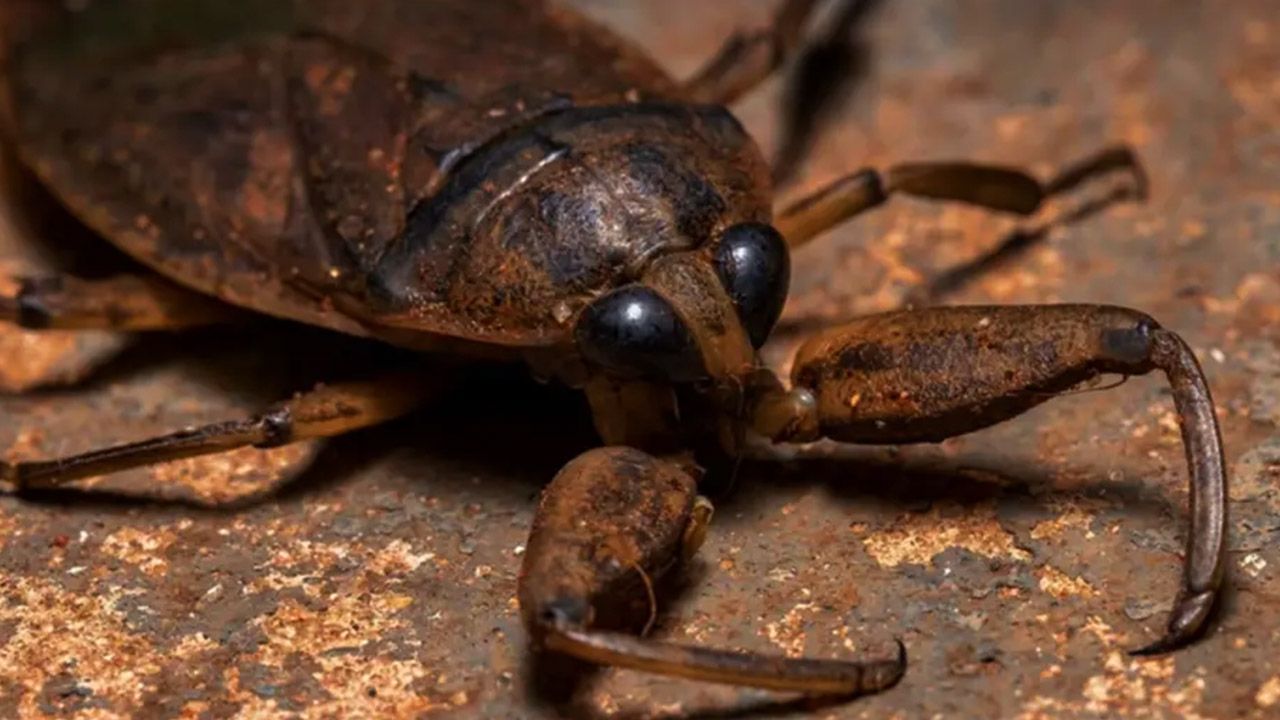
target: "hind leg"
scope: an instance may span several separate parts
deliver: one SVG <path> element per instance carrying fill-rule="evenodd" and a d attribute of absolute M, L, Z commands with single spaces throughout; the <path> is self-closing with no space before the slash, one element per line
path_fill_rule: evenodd
<path fill-rule="evenodd" d="M 730 37 L 719 51 L 684 86 L 684 95 L 690 102 L 723 105 L 730 104 L 760 84 L 780 68 L 798 47 L 805 26 L 820 0 L 784 0 L 768 29 L 751 33 L 737 33 Z"/>

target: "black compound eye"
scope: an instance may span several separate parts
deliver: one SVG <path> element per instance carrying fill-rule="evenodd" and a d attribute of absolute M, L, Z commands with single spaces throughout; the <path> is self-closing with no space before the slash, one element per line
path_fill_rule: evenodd
<path fill-rule="evenodd" d="M 729 227 L 724 233 L 714 256 L 715 267 L 725 288 L 736 307 L 741 321 L 754 347 L 761 348 L 780 316 L 788 294 L 790 277 L 790 260 L 786 242 L 777 231 L 768 225 L 756 223 L 745 223 Z"/>
<path fill-rule="evenodd" d="M 706 375 L 694 338 L 671 304 L 651 289 L 641 285 L 629 285 L 602 296 L 584 310 L 575 327 L 575 337 L 579 350 L 588 361 L 612 371 L 626 375 L 656 377 L 678 382 L 687 382 L 700 379 Z"/>

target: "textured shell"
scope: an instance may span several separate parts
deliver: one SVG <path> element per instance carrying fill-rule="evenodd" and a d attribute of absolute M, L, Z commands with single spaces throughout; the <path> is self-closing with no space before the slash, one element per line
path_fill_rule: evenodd
<path fill-rule="evenodd" d="M 537 633 L 537 613 L 547 604 L 563 599 L 584 599 L 597 611 L 626 616 L 625 607 L 631 600 L 647 598 L 640 586 L 642 575 L 659 579 L 680 557 L 682 538 L 691 520 L 696 496 L 696 478 L 674 462 L 625 447 L 605 447 L 584 453 L 566 465 L 543 491 L 522 564 L 518 594 L 525 625 Z"/>
<path fill-rule="evenodd" d="M 25 160 L 74 213 L 126 252 L 181 283 L 257 311 L 359 334 L 380 334 L 365 289 L 370 273 L 403 241 L 412 218 L 446 190 L 455 172 L 479 151 L 552 112 L 674 98 L 675 86 L 642 52 L 573 12 L 532 0 L 296 0 L 292 3 L 251 0 L 100 0 L 18 49 L 11 80 L 19 144 Z M 558 339 L 539 318 L 508 322 L 473 295 L 414 314 L 412 329 L 499 344 L 549 344 Z M 466 246 L 449 250 L 471 258 L 477 278 L 491 276 L 503 247 L 480 259 Z M 546 292 L 522 293 L 546 315 L 557 303 Z M 588 295 L 619 281 L 610 275 L 572 291 Z M 521 295 L 519 288 L 490 288 L 504 297 Z"/>

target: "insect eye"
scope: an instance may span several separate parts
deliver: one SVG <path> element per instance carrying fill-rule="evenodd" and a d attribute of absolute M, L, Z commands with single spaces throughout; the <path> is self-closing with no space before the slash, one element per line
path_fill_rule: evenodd
<path fill-rule="evenodd" d="M 636 284 L 622 287 L 596 300 L 584 310 L 575 327 L 575 337 L 579 350 L 588 361 L 617 373 L 634 376 L 658 377 L 677 382 L 689 382 L 703 377 L 706 373 L 693 337 L 670 303 L 651 289 L 641 285 Z"/>
<path fill-rule="evenodd" d="M 745 223 L 732 226 L 725 231 L 715 252 L 714 261 L 716 270 L 735 307 L 753 346 L 758 349 L 762 346 L 779 318 L 786 300 L 790 282 L 790 260 L 786 242 L 776 230 L 768 225 L 756 223 Z"/>

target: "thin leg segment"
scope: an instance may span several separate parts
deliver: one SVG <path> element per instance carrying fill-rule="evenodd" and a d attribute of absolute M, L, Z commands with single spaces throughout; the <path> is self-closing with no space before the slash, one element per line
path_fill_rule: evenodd
<path fill-rule="evenodd" d="M 405 372 L 385 376 L 372 381 L 321 386 L 282 402 L 252 417 L 207 425 L 141 441 L 51 460 L 0 464 L 0 479 L 19 489 L 54 487 L 74 480 L 112 473 L 162 462 L 221 452 L 244 447 L 271 448 L 310 438 L 335 436 L 388 421 L 401 416 L 419 406 L 439 385 L 421 372 Z"/>
<path fill-rule="evenodd" d="M 1164 637 L 1137 652 L 1152 653 L 1173 649 L 1194 639 L 1203 627 L 1223 582 L 1227 499 L 1226 474 L 1220 432 L 1208 386 L 1193 353 L 1182 339 L 1142 313 L 1118 307 L 1079 305 L 1048 306 L 945 307 L 870 316 L 816 335 L 801 347 L 794 366 L 791 391 L 762 383 L 755 391 L 754 421 L 757 431 L 778 441 L 808 441 L 822 436 L 853 443 L 892 444 L 939 441 L 1001 422 L 1101 374 L 1141 375 L 1157 369 L 1167 375 L 1179 419 L 1190 476 L 1191 520 L 1182 588 Z"/>
<path fill-rule="evenodd" d="M 858 74 L 859 46 L 855 43 L 853 28 L 875 4 L 875 0 L 839 0 L 830 17 L 830 21 L 816 30 L 815 37 L 800 49 L 805 28 L 820 4 L 819 0 L 784 0 L 768 29 L 753 33 L 738 33 L 729 38 L 719 52 L 685 84 L 684 93 L 689 102 L 729 105 L 768 79 L 794 56 L 798 55 L 784 94 L 781 142 L 773 163 L 775 185 L 781 185 L 789 181 L 807 153 L 820 124 Z"/>
<path fill-rule="evenodd" d="M 697 497 L 695 472 L 686 464 L 621 446 L 591 450 L 568 464 L 544 491 L 537 511 L 517 586 L 524 621 L 538 648 L 595 663 L 700 680 L 814 694 L 851 695 L 878 691 L 894 685 L 905 671 L 906 655 L 900 642 L 896 657 L 865 662 L 799 659 L 689 647 L 645 639 L 615 631 L 619 627 L 638 628 L 637 619 L 652 618 L 652 597 L 646 591 L 654 580 L 694 552 L 703 539 L 710 516 L 710 505 Z"/>
<path fill-rule="evenodd" d="M 544 641 L 547 648 L 597 663 L 696 680 L 815 695 L 851 696 L 875 693 L 893 686 L 904 674 L 907 663 L 906 649 L 901 641 L 897 641 L 897 655 L 891 659 L 856 662 L 761 655 L 645 641 L 625 634 L 564 628 L 551 630 Z"/>
<path fill-rule="evenodd" d="M 1072 166 L 1047 183 L 1042 183 L 1024 171 L 1012 168 L 967 162 L 908 163 L 894 166 L 884 173 L 865 169 L 839 179 L 783 209 L 775 220 L 776 227 L 793 247 L 799 246 L 821 233 L 887 201 L 891 196 L 898 193 L 925 198 L 966 203 L 998 211 L 1029 215 L 1037 211 L 1049 197 L 1069 190 L 1094 177 L 1120 170 L 1132 174 L 1136 196 L 1143 197 L 1146 192 L 1146 176 L 1130 148 L 1119 146 L 1106 149 Z"/>
<path fill-rule="evenodd" d="M 820 0 L 785 0 L 768 29 L 753 33 L 737 33 L 729 38 L 713 58 L 685 84 L 685 96 L 690 102 L 713 104 L 730 104 L 772 75 L 798 47 L 806 24 Z"/>
<path fill-rule="evenodd" d="M 170 330 L 201 326 L 230 320 L 240 315 L 237 310 L 216 300 L 178 286 L 162 278 L 140 275 L 122 275 L 98 280 L 85 280 L 69 276 L 53 276 L 17 279 L 12 292 L 0 296 L 0 319 L 28 329 L 81 330 L 93 329 L 127 331 Z"/>
<path fill-rule="evenodd" d="M 772 161 L 774 188 L 783 187 L 793 179 L 811 150 L 814 141 L 825 122 L 833 117 L 841 101 L 860 78 L 867 66 L 865 44 L 860 42 L 854 29 L 879 0 L 849 0 L 838 6 L 830 21 L 822 25 L 799 53 L 789 74 L 783 94 L 778 147 Z"/>

